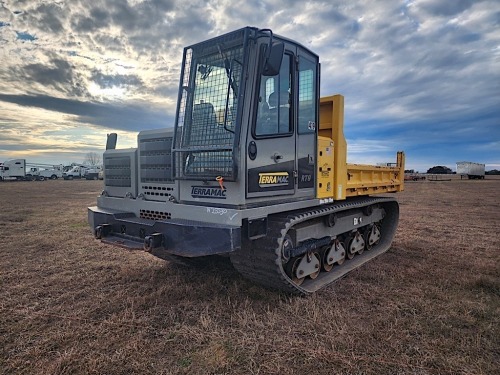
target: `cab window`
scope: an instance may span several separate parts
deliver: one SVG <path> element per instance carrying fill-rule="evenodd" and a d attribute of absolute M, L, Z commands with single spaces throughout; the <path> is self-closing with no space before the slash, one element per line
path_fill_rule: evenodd
<path fill-rule="evenodd" d="M 306 59 L 301 56 L 299 59 L 299 69 L 298 98 L 299 102 L 298 107 L 298 128 L 299 134 L 310 133 L 314 132 L 316 127 L 316 64 L 313 62 Z"/>
<path fill-rule="evenodd" d="M 258 136 L 272 136 L 290 134 L 293 129 L 292 124 L 291 105 L 292 101 L 291 82 L 291 59 L 290 55 L 285 54 L 283 58 L 280 73 L 276 76 L 262 76 L 260 84 L 255 135 Z"/>

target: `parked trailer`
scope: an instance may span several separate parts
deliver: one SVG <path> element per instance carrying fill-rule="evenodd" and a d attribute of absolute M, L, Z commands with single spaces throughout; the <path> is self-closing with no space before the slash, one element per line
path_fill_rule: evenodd
<path fill-rule="evenodd" d="M 461 174 L 461 179 L 465 178 L 472 179 L 485 179 L 485 164 L 478 163 L 472 162 L 468 162 L 462 161 L 464 162 L 457 162 L 457 174 Z"/>
<path fill-rule="evenodd" d="M 54 169 L 59 166 L 54 166 L 47 164 L 42 164 L 26 163 L 26 159 L 10 159 L 0 164 L 0 180 L 39 180 L 43 181 L 47 178 L 53 178 L 52 175 L 62 176 L 62 171 L 55 172 Z M 27 167 L 30 170 L 26 171 Z"/>
<path fill-rule="evenodd" d="M 26 180 L 26 164 L 24 159 L 11 159 L 6 161 L 0 165 L 0 180 Z"/>

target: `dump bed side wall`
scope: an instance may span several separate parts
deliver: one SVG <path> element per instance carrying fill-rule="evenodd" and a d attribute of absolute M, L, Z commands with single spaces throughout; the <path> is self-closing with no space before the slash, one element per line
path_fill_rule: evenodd
<path fill-rule="evenodd" d="M 341 95 L 333 95 L 335 96 L 324 97 L 320 99 L 319 127 L 317 136 L 329 139 L 333 142 L 333 147 L 331 155 L 327 155 L 326 158 L 330 158 L 330 162 L 333 166 L 333 170 L 329 177 L 332 185 L 332 194 L 326 195 L 332 197 L 336 200 L 341 200 L 346 198 L 345 194 L 347 181 L 346 159 L 347 151 L 347 145 L 343 131 L 344 123 L 344 97 Z M 318 169 L 320 166 L 320 158 L 318 158 Z M 318 147 L 318 156 L 322 152 Z M 318 187 L 317 191 L 319 194 L 320 190 Z M 317 173 L 318 176 L 322 173 Z"/>
<path fill-rule="evenodd" d="M 367 195 L 400 191 L 404 190 L 404 167 L 405 157 L 403 152 L 397 152 L 397 160 L 394 166 L 379 166 L 352 164 L 346 164 L 347 147 L 343 131 L 344 105 L 343 95 L 335 95 L 328 97 L 321 98 L 320 105 L 318 140 L 317 198 L 324 198 L 331 197 L 338 201 L 350 196 Z"/>
<path fill-rule="evenodd" d="M 397 152 L 397 162 L 395 167 L 386 167 L 367 165 L 347 164 L 347 168 L 348 180 L 346 189 L 346 195 L 351 196 L 368 195 L 393 192 L 399 192 L 404 190 L 404 154 L 401 152 Z"/>

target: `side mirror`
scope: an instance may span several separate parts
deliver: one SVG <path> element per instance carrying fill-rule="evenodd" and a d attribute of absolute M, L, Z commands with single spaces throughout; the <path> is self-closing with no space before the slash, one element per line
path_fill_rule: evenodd
<path fill-rule="evenodd" d="M 113 149 L 117 148 L 116 147 L 117 139 L 117 133 L 109 133 L 111 134 L 107 134 L 106 150 Z"/>
<path fill-rule="evenodd" d="M 274 42 L 268 51 L 267 50 L 266 59 L 264 63 L 263 74 L 265 76 L 275 76 L 279 74 L 284 52 L 284 43 L 280 42 Z M 269 48 L 269 45 L 262 48 Z"/>

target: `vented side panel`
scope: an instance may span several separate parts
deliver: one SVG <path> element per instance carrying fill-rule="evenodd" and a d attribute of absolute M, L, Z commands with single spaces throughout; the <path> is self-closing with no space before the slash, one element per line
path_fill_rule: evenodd
<path fill-rule="evenodd" d="M 131 162 L 130 157 L 126 156 L 121 157 L 104 157 L 105 179 L 105 186 L 124 187 L 131 187 Z"/>
<path fill-rule="evenodd" d="M 162 138 L 140 139 L 139 151 L 140 161 L 140 171 L 141 183 L 173 183 L 172 168 L 172 155 L 171 151 L 172 145 L 172 137 L 164 137 Z"/>
<path fill-rule="evenodd" d="M 161 129 L 141 132 L 138 137 L 139 177 L 139 195 L 146 200 L 153 201 L 168 202 L 173 194 L 175 197 L 175 183 L 173 177 L 173 157 L 172 153 L 173 133 L 173 128 Z"/>
<path fill-rule="evenodd" d="M 122 150 L 116 149 L 106 150 L 103 155 L 104 171 L 104 175 L 105 195 L 112 197 L 125 197 L 136 198 L 137 194 L 137 149 L 131 149 Z"/>

